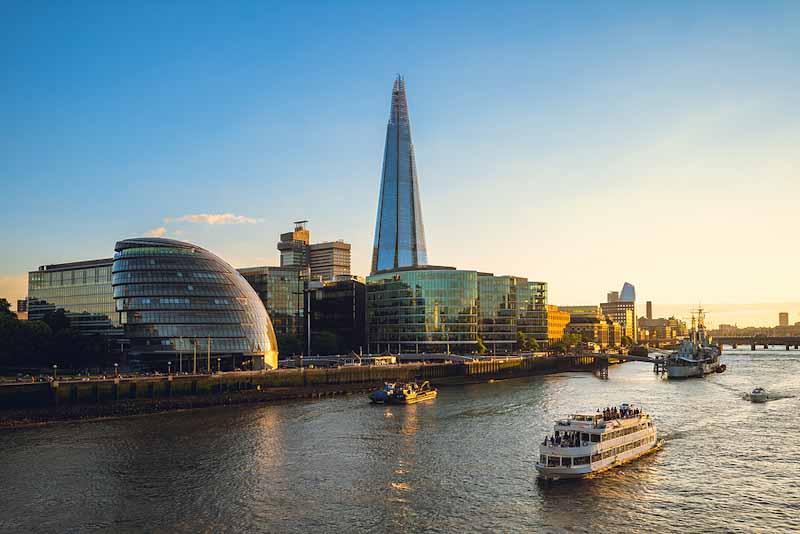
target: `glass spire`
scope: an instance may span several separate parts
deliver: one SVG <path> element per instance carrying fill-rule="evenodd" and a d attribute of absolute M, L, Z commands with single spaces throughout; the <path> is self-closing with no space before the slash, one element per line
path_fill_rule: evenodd
<path fill-rule="evenodd" d="M 382 172 L 381 186 L 377 216 L 371 273 L 382 271 L 427 264 L 427 255 L 419 194 L 418 182 L 405 87 L 405 82 L 399 75 L 394 82 L 390 115 L 387 130 Z"/>

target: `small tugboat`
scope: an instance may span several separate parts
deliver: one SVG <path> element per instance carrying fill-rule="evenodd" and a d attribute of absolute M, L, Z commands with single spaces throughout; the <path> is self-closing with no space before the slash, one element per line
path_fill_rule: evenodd
<path fill-rule="evenodd" d="M 711 338 L 707 337 L 704 322 L 704 310 L 700 307 L 697 311 L 697 317 L 692 316 L 692 325 L 689 338 L 683 341 L 677 350 L 669 355 L 666 362 L 667 377 L 671 379 L 679 378 L 702 377 L 713 372 L 722 372 L 726 369 L 720 363 L 721 350 L 718 346 L 711 343 Z"/>
<path fill-rule="evenodd" d="M 389 398 L 395 390 L 396 384 L 392 383 L 386 382 L 382 388 L 376 390 L 369 394 L 369 398 L 372 403 L 379 404 L 383 404 L 387 403 Z"/>
<path fill-rule="evenodd" d="M 593 413 L 576 414 L 555 422 L 553 435 L 547 436 L 540 446 L 540 457 L 535 466 L 542 478 L 548 480 L 567 478 L 583 478 L 622 464 L 659 449 L 663 446 L 663 441 L 658 440 L 656 427 L 649 414 L 628 404 L 623 404 L 619 407 L 609 408 Z"/>
<path fill-rule="evenodd" d="M 430 382 L 426 381 L 419 385 L 415 382 L 408 383 L 394 389 L 393 393 L 388 398 L 388 402 L 392 404 L 412 404 L 436 398 L 438 394 L 437 390 L 431 387 Z"/>
<path fill-rule="evenodd" d="M 763 403 L 769 401 L 769 396 L 765 390 L 760 387 L 756 387 L 758 388 L 753 389 L 749 396 L 751 402 L 756 403 Z"/>

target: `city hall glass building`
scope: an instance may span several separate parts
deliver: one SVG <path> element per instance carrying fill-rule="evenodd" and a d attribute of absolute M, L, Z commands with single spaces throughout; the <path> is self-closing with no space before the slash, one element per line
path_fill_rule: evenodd
<path fill-rule="evenodd" d="M 238 367 L 258 369 L 277 366 L 277 343 L 269 317 L 259 297 L 247 281 L 230 265 L 210 252 L 192 244 L 161 238 L 139 238 L 120 241 L 116 244 L 112 270 L 113 297 L 129 342 L 128 361 L 131 366 L 166 370 L 168 361 L 173 361 L 173 370 L 205 372 L 220 365 L 223 370 Z"/>

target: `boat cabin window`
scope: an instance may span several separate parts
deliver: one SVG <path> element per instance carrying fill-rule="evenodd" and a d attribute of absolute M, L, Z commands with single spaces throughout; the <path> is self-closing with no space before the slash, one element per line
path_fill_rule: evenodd
<path fill-rule="evenodd" d="M 540 458 L 539 463 L 544 464 L 546 463 L 546 456 L 544 455 L 540 455 Z"/>
<path fill-rule="evenodd" d="M 560 457 L 556 456 L 548 456 L 547 459 L 547 466 L 550 467 L 558 467 L 560 464 Z"/>
<path fill-rule="evenodd" d="M 580 457 L 577 457 L 573 459 L 573 465 L 577 466 L 580 465 L 586 465 L 590 463 L 589 460 L 589 456 L 584 456 Z"/>
<path fill-rule="evenodd" d="M 582 442 L 586 442 L 590 441 L 589 434 L 587 433 L 581 433 L 581 440 Z"/>
<path fill-rule="evenodd" d="M 601 435 L 597 434 L 591 434 L 590 437 L 591 442 L 595 443 L 599 443 L 601 440 Z"/>
<path fill-rule="evenodd" d="M 570 457 L 562 457 L 561 460 L 561 466 L 564 467 L 571 467 L 571 462 L 572 458 Z"/>

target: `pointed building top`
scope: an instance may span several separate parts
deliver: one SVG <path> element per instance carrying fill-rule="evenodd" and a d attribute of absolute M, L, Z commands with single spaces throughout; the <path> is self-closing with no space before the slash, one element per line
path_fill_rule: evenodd
<path fill-rule="evenodd" d="M 393 84 L 390 115 L 387 127 L 380 194 L 376 226 L 371 273 L 428 264 L 418 186 L 418 182 L 404 79 L 398 74 Z"/>

